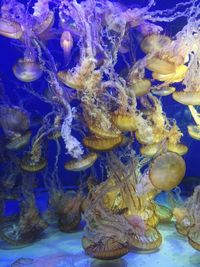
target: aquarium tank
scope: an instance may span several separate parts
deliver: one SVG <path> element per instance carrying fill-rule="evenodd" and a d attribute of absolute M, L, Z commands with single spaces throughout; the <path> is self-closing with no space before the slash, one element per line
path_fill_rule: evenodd
<path fill-rule="evenodd" d="M 200 267 L 200 0 L 195 0 L 0 0 L 0 267 L 170 267 Z"/>

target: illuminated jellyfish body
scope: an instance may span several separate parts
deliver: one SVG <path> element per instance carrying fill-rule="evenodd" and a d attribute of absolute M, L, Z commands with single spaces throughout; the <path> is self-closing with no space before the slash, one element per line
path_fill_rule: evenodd
<path fill-rule="evenodd" d="M 46 167 L 47 163 L 46 159 L 41 156 L 39 156 L 34 152 L 30 151 L 32 152 L 26 153 L 26 154 L 21 161 L 20 165 L 23 170 L 25 171 L 32 172 L 36 172 L 40 171 Z"/>
<path fill-rule="evenodd" d="M 38 137 L 36 135 L 36 137 L 32 145 L 32 147 L 30 151 L 26 152 L 22 159 L 21 158 L 20 166 L 22 169 L 23 170 L 29 172 L 36 172 L 40 171 L 46 167 L 47 163 L 46 157 L 45 159 L 42 154 L 42 146 L 43 142 L 41 142 L 40 137 L 42 136 Z"/>
<path fill-rule="evenodd" d="M 0 19 L 0 35 L 10 38 L 15 39 L 20 39 L 22 37 L 23 33 L 21 26 L 17 22 L 11 21 L 1 18 Z"/>
<path fill-rule="evenodd" d="M 194 106 L 190 105 L 188 107 L 194 120 L 196 124 L 197 125 L 188 125 L 187 127 L 189 135 L 194 139 L 199 140 L 200 140 L 200 118 L 199 114 L 195 108 Z"/>
<path fill-rule="evenodd" d="M 32 59 L 24 58 L 26 59 L 21 59 L 14 65 L 13 70 L 14 74 L 16 77 L 18 79 L 24 82 L 32 82 L 40 78 L 42 74 L 42 70 L 39 64 L 40 63 L 38 63 Z"/>
<path fill-rule="evenodd" d="M 4 132 L 9 141 L 8 142 L 6 146 L 8 149 L 13 150 L 17 150 L 23 147 L 29 143 L 30 138 L 31 134 L 29 130 L 30 124 L 28 116 L 28 114 L 17 106 L 7 107 L 9 106 L 1 106 L 0 111 L 0 122 Z"/>
<path fill-rule="evenodd" d="M 169 87 L 160 87 L 162 88 L 158 90 L 157 88 L 151 90 L 151 91 L 154 95 L 161 96 L 167 96 L 175 92 L 176 88 L 171 86 L 167 86 Z"/>
<path fill-rule="evenodd" d="M 136 97 L 138 97 L 142 96 L 146 94 L 148 94 L 149 90 L 151 86 L 151 84 L 150 80 L 146 79 L 142 78 L 144 79 L 138 79 L 137 81 L 137 79 L 133 81 L 132 82 L 129 88 L 129 90 L 133 90 L 135 94 Z"/>
<path fill-rule="evenodd" d="M 106 260 L 112 260 L 117 259 L 127 254 L 129 250 L 127 244 L 123 244 L 119 241 L 115 240 L 114 238 L 110 238 L 106 240 L 104 240 L 98 243 L 95 243 L 90 240 L 86 237 L 84 236 L 82 239 L 82 245 L 87 254 L 92 257 L 99 259 Z"/>
<path fill-rule="evenodd" d="M 172 189 L 178 185 L 182 180 L 185 174 L 186 169 L 185 162 L 182 157 L 172 152 L 168 152 L 163 154 L 162 154 L 156 158 L 155 159 L 152 163 L 150 169 L 150 179 L 153 185 L 157 188 L 161 190 L 167 191 Z"/>
<path fill-rule="evenodd" d="M 65 167 L 65 169 L 72 171 L 81 171 L 86 169 L 90 167 L 94 164 L 97 159 L 97 154 L 93 152 L 92 152 L 83 158 L 79 160 L 73 160 L 66 163 L 64 167 Z"/>

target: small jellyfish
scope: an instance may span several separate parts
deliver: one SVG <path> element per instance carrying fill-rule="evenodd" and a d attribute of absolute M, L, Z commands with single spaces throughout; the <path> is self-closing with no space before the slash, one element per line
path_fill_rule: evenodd
<path fill-rule="evenodd" d="M 29 140 L 30 140 L 31 132 L 29 131 L 30 123 L 28 116 L 23 110 L 16 106 L 9 107 L 7 106 L 2 106 L 0 109 L 0 123 L 3 130 L 8 140 L 8 143 L 6 144 L 6 148 L 12 150 L 17 150 L 28 144 Z"/>
<path fill-rule="evenodd" d="M 99 138 L 95 136 L 90 136 L 84 137 L 83 142 L 85 146 L 91 149 L 99 151 L 107 151 L 112 149 L 116 147 L 121 144 L 122 140 L 123 140 L 123 136 L 121 135 L 117 136 L 119 137 L 107 138 Z"/>
<path fill-rule="evenodd" d="M 65 167 L 65 169 L 72 171 L 81 171 L 91 167 L 95 162 L 97 160 L 97 156 L 99 156 L 94 152 L 92 152 L 90 153 L 86 156 L 79 160 L 73 160 L 66 163 L 64 167 Z"/>
<path fill-rule="evenodd" d="M 169 46 L 172 42 L 172 41 L 168 36 L 157 34 L 153 34 L 151 35 L 147 35 L 149 36 L 145 37 L 141 44 L 141 49 L 146 53 L 154 53 L 161 52 L 159 51 L 164 49 L 162 48 Z"/>
<path fill-rule="evenodd" d="M 60 43 L 60 45 L 63 50 L 65 59 L 67 59 L 69 56 L 71 52 L 73 45 L 73 38 L 70 32 L 68 31 L 64 31 L 61 36 Z"/>
<path fill-rule="evenodd" d="M 134 90 L 136 97 L 142 96 L 149 93 L 149 90 L 151 86 L 151 84 L 150 80 L 146 79 L 141 79 L 139 80 L 135 80 L 133 84 L 129 87 L 131 89 L 129 90 Z"/>
<path fill-rule="evenodd" d="M 22 37 L 23 33 L 22 29 L 20 25 L 20 24 L 17 23 L 12 21 L 7 20 L 3 18 L 1 18 L 0 21 L 0 35 L 10 38 L 15 39 L 20 39 Z"/>
<path fill-rule="evenodd" d="M 192 139 L 200 140 L 200 127 L 197 125 L 190 125 L 186 128 L 188 129 L 188 134 L 189 132 L 190 137 L 194 138 Z"/>
<path fill-rule="evenodd" d="M 175 73 L 176 69 L 176 67 L 174 63 L 169 61 L 165 59 L 160 58 L 156 56 L 155 56 L 148 58 L 146 62 L 146 68 L 152 71 L 160 74 L 167 75 L 173 73 Z"/>
<path fill-rule="evenodd" d="M 35 156 L 31 154 L 33 153 L 27 153 L 23 158 L 21 161 L 20 165 L 23 170 L 30 172 L 37 172 L 41 170 L 46 167 L 47 163 L 46 159 L 42 157 L 36 158 L 38 157 L 33 157 Z"/>
<path fill-rule="evenodd" d="M 103 242 L 95 243 L 93 242 L 85 236 L 82 239 L 82 245 L 87 254 L 95 258 L 105 260 L 110 260 L 117 259 L 125 255 L 129 252 L 129 248 L 127 243 L 124 243 L 124 244 L 119 240 L 115 240 L 115 238 L 108 238 L 104 240 L 101 241 Z"/>
<path fill-rule="evenodd" d="M 141 154 L 145 156 L 152 157 L 158 152 L 160 148 L 160 144 L 158 143 L 152 143 L 154 144 L 145 145 L 141 146 L 140 151 Z"/>
<path fill-rule="evenodd" d="M 188 147 L 186 145 L 179 143 L 174 144 L 172 143 L 168 143 L 167 145 L 167 149 L 168 151 L 176 153 L 180 155 L 181 156 L 185 155 L 188 151 Z"/>
<path fill-rule="evenodd" d="M 41 21 L 36 23 L 33 29 L 36 34 L 40 37 L 41 37 L 47 32 L 48 32 L 53 25 L 54 23 L 54 13 L 51 11 L 50 11 L 45 19 Z"/>
<path fill-rule="evenodd" d="M 37 62 L 32 59 L 25 58 L 23 59 L 19 59 L 17 63 L 14 65 L 13 70 L 15 77 L 21 81 L 26 82 L 32 82 L 40 78 L 42 74 L 42 70 L 38 62 Z"/>
<path fill-rule="evenodd" d="M 128 113 L 123 113 L 117 112 L 113 114 L 112 115 L 112 121 L 115 126 L 121 131 L 136 131 L 137 127 L 136 116 L 135 117 L 133 113 L 133 115 Z"/>
<path fill-rule="evenodd" d="M 160 81 L 168 83 L 174 83 L 181 82 L 184 78 L 188 69 L 188 67 L 184 65 L 179 65 L 179 67 L 178 65 L 173 73 L 165 74 L 161 74 L 161 72 L 157 73 L 159 72 L 153 72 L 152 75 L 154 79 Z"/>
<path fill-rule="evenodd" d="M 159 89 L 155 88 L 150 91 L 155 95 L 160 96 L 167 96 L 175 92 L 176 88 L 171 86 L 166 86 L 168 87 L 161 87 L 161 89 Z"/>
<path fill-rule="evenodd" d="M 181 91 L 177 92 L 174 92 L 172 96 L 174 100 L 182 104 L 187 105 L 200 105 L 200 91 Z"/>

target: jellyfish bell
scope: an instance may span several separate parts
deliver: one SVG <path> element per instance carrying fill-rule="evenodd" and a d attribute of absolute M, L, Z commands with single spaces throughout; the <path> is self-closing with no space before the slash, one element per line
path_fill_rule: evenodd
<path fill-rule="evenodd" d="M 54 22 L 54 13 L 51 11 L 50 10 L 46 18 L 40 22 L 36 22 L 36 23 L 33 29 L 33 30 L 36 34 L 37 35 L 41 36 L 42 38 L 42 35 L 46 32 L 53 26 Z M 34 17 L 36 17 L 36 21 L 37 21 L 37 16 Z"/>
<path fill-rule="evenodd" d="M 46 159 L 42 157 L 38 158 L 40 159 L 35 159 L 33 155 L 31 154 L 33 153 L 27 153 L 22 159 L 20 165 L 23 170 L 29 172 L 36 172 L 40 171 L 46 167 L 47 163 Z"/>
<path fill-rule="evenodd" d="M 188 67 L 184 65 L 180 65 L 176 67 L 174 72 L 172 73 L 167 74 L 163 74 L 155 72 L 152 73 L 153 78 L 156 80 L 168 83 L 174 83 L 181 82 L 184 78 L 188 69 Z"/>
<path fill-rule="evenodd" d="M 28 114 L 19 107 L 17 106 L 11 106 L 13 107 L 5 106 L 1 106 L 0 109 L 0 124 L 5 134 L 8 138 L 12 138 L 15 137 L 16 134 L 22 134 L 26 132 L 29 128 L 30 127 L 30 123 L 29 119 Z"/>
<path fill-rule="evenodd" d="M 141 156 L 142 155 L 150 157 L 153 157 L 158 151 L 160 147 L 160 144 L 158 143 L 153 143 L 155 144 L 143 145 L 140 149 Z"/>
<path fill-rule="evenodd" d="M 22 148 L 28 144 L 30 140 L 31 134 L 30 130 L 29 132 L 28 130 L 26 133 L 22 134 L 16 134 L 15 137 L 11 138 L 7 144 L 6 143 L 6 148 L 10 150 L 18 150 Z"/>
<path fill-rule="evenodd" d="M 176 187 L 182 180 L 185 174 L 186 168 L 185 162 L 183 158 L 177 154 L 173 152 L 167 152 L 162 154 L 155 158 L 151 164 L 150 169 L 149 176 L 152 183 L 156 188 L 161 190 L 168 191 Z"/>
<path fill-rule="evenodd" d="M 64 167 L 65 167 L 66 170 L 75 171 L 80 171 L 85 170 L 89 168 L 94 164 L 97 159 L 98 155 L 94 152 L 92 152 L 90 153 L 81 159 L 79 160 L 73 160 L 66 163 Z"/>
<path fill-rule="evenodd" d="M 171 210 L 168 207 L 161 205 L 157 203 L 155 203 L 155 212 L 158 217 L 160 223 L 167 223 L 171 222 L 172 218 L 173 218 L 173 214 Z"/>
<path fill-rule="evenodd" d="M 0 18 L 0 35 L 10 38 L 15 39 L 20 39 L 22 37 L 23 33 L 23 31 L 20 25 L 16 22 L 10 21 L 6 19 L 2 18 Z"/>
<path fill-rule="evenodd" d="M 152 34 L 147 36 L 143 39 L 143 40 L 141 44 L 141 48 L 143 52 L 148 53 L 155 53 L 159 52 L 165 48 L 171 45 L 172 41 L 169 37 L 165 35 L 156 34 Z"/>
<path fill-rule="evenodd" d="M 188 151 L 188 147 L 183 144 L 179 143 L 176 144 L 170 143 L 167 144 L 167 149 L 168 151 L 176 153 L 180 155 L 181 156 L 185 155 Z"/>
<path fill-rule="evenodd" d="M 32 82 L 38 79 L 42 76 L 42 70 L 39 64 L 40 63 L 38 63 L 31 59 L 21 59 L 14 65 L 13 70 L 15 77 L 21 81 L 26 82 Z"/>
<path fill-rule="evenodd" d="M 88 255 L 92 256 L 91 257 L 103 260 L 112 260 L 117 259 L 125 255 L 129 252 L 129 248 L 127 243 L 124 243 L 120 240 L 115 240 L 115 238 L 106 238 L 108 239 L 104 242 L 95 243 L 89 239 L 85 236 L 82 239 L 82 246 Z"/>
<path fill-rule="evenodd" d="M 58 78 L 67 86 L 77 90 L 80 90 L 84 88 L 84 84 L 82 80 L 78 77 L 77 78 L 75 77 L 70 73 L 66 71 L 59 71 L 57 74 Z"/>
<path fill-rule="evenodd" d="M 155 228 L 148 226 L 144 234 L 130 234 L 129 239 L 129 246 L 131 250 L 136 251 L 134 250 L 145 251 L 152 251 L 156 250 L 161 246 L 162 242 L 162 237 L 158 230 Z"/>
<path fill-rule="evenodd" d="M 73 38 L 70 32 L 71 31 L 64 31 L 61 36 L 60 41 L 60 45 L 63 50 L 65 58 L 66 56 L 67 58 L 70 54 L 73 46 Z"/>
<path fill-rule="evenodd" d="M 89 129 L 91 133 L 100 138 L 114 138 L 119 136 L 121 132 L 117 129 L 113 127 L 111 128 L 113 129 L 105 130 L 107 129 L 102 129 L 100 126 L 95 123 L 89 123 L 87 124 Z"/>
<path fill-rule="evenodd" d="M 129 86 L 130 90 L 134 90 L 136 97 L 142 96 L 149 93 L 149 90 L 151 86 L 151 84 L 150 80 L 146 79 L 142 79 L 138 80 L 134 81 L 134 82 L 130 87 Z"/>
<path fill-rule="evenodd" d="M 166 86 L 168 87 L 163 87 L 160 89 L 159 90 L 155 88 L 150 91 L 155 95 L 160 96 L 167 96 L 175 92 L 176 88 L 172 86 Z"/>
<path fill-rule="evenodd" d="M 154 57 L 147 58 L 146 63 L 146 67 L 147 69 L 157 73 L 166 75 L 169 74 L 174 73 L 176 71 L 176 67 L 174 63 L 169 61 L 170 60 L 160 58 L 156 56 L 152 56 Z"/>
<path fill-rule="evenodd" d="M 112 114 L 112 121 L 115 126 L 121 131 L 136 131 L 137 128 L 136 119 L 134 115 L 135 114 L 123 113 L 125 114 L 118 112 L 120 113 L 116 113 Z"/>
<path fill-rule="evenodd" d="M 193 139 L 200 140 L 200 127 L 196 125 L 189 125 L 188 127 L 187 125 L 188 132 L 191 138 L 192 137 Z"/>
<path fill-rule="evenodd" d="M 180 91 L 178 92 L 174 92 L 172 96 L 174 100 L 182 104 L 186 105 L 190 105 L 194 106 L 196 105 L 200 105 L 200 91 Z"/>
<path fill-rule="evenodd" d="M 189 244 L 195 249 L 199 251 L 200 251 L 200 235 L 199 226 L 193 225 L 195 226 L 193 226 L 188 230 L 188 234 L 187 235 Z"/>
<path fill-rule="evenodd" d="M 116 147 L 122 143 L 123 137 L 124 136 L 120 135 L 119 136 L 111 138 L 99 138 L 95 136 L 88 136 L 84 137 L 83 142 L 85 146 L 93 150 L 100 151 L 108 151 Z"/>

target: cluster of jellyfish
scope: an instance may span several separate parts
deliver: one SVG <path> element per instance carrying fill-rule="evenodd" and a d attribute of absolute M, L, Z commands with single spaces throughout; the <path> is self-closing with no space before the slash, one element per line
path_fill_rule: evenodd
<path fill-rule="evenodd" d="M 20 51 L 21 56 L 14 66 L 10 66 L 17 81 L 21 83 L 25 91 L 51 107 L 51 111 L 44 116 L 42 123 L 33 135 L 28 111 L 19 105 L 14 105 L 2 94 L 0 101 L 0 125 L 2 129 L 1 160 L 0 164 L 4 166 L 5 172 L 1 179 L 0 218 L 0 238 L 9 245 L 21 247 L 36 241 L 51 223 L 50 217 L 55 219 L 59 230 L 67 233 L 76 230 L 82 218 L 85 222 L 82 246 L 88 256 L 100 259 L 115 259 L 121 257 L 131 251 L 155 251 L 162 245 L 162 236 L 158 228 L 160 223 L 173 223 L 179 234 L 186 236 L 190 245 L 196 250 L 200 250 L 200 186 L 196 187 L 192 195 L 185 201 L 180 201 L 171 191 L 180 184 L 185 175 L 186 165 L 182 156 L 187 153 L 188 147 L 181 142 L 182 133 L 175 119 L 167 117 L 163 110 L 162 99 L 172 94 L 173 100 L 187 106 L 194 121 L 187 129 L 190 137 L 200 141 L 200 115 L 195 107 L 200 105 L 200 3 L 196 0 L 191 0 L 163 11 L 155 9 L 155 0 L 150 0 L 145 7 L 129 8 L 118 3 L 105 0 L 37 0 L 31 7 L 31 1 L 24 4 L 15 0 L 3 0 L 0 9 L 0 37 L 7 39 Z M 97 162 L 104 170 L 104 176 L 101 181 L 92 173 L 78 190 L 64 190 L 58 174 L 59 157 L 63 153 L 71 157 L 64 165 L 65 170 L 83 173 Z M 41 214 L 36 203 L 36 176 L 41 173 L 49 195 L 47 213 Z M 187 22 L 174 36 L 168 37 L 160 23 L 170 23 L 183 16 Z M 47 147 L 50 140 L 56 143 L 57 153 L 52 172 L 48 171 Z M 6 200 L 13 197 L 19 204 L 19 212 L 5 217 Z M 63 64 L 56 58 L 48 44 L 53 39 L 59 40 L 59 48 L 62 53 Z M 171 193 L 171 207 L 159 204 L 155 198 L 163 191 Z M 45 91 L 34 89 L 34 83 L 42 80 L 48 85 Z M 119 59 L 127 67 L 122 70 L 118 68 Z M 135 52 L 140 49 L 139 57 Z M 1 87 L 5 86 L 2 78 Z M 134 33 L 138 40 L 133 38 Z"/>

